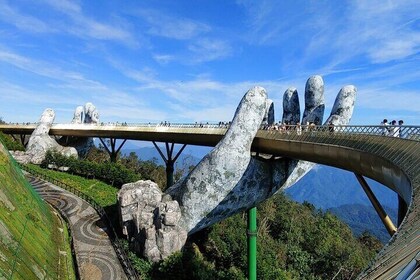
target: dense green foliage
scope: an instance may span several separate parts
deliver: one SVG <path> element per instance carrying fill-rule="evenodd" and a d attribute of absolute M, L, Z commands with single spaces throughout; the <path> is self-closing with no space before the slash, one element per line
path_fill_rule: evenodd
<path fill-rule="evenodd" d="M 391 238 L 384 225 L 374 208 L 372 206 L 357 204 L 348 204 L 337 207 L 329 209 L 329 210 L 338 217 L 344 222 L 349 225 L 355 235 L 359 236 L 366 231 L 377 237 L 385 245 Z M 397 209 L 383 206 L 385 211 L 389 216 L 394 223 L 397 224 Z"/>
<path fill-rule="evenodd" d="M 164 191 L 166 188 L 166 172 L 165 167 L 159 164 L 156 158 L 149 160 L 141 160 L 135 152 L 130 152 L 129 154 L 125 155 L 118 154 L 117 158 L 117 162 L 122 165 L 129 170 L 136 174 L 140 174 L 143 180 L 151 180 L 156 183 Z M 109 156 L 103 147 L 100 144 L 99 148 L 94 147 L 87 153 L 86 160 L 87 160 L 99 163 L 105 163 L 109 162 Z M 174 181 L 177 181 L 194 167 L 187 163 L 180 165 L 178 165 L 174 173 Z"/>
<path fill-rule="evenodd" d="M 163 191 L 166 187 L 166 173 L 165 169 L 162 165 L 158 165 L 155 161 L 151 160 L 140 160 L 135 152 L 131 152 L 128 156 L 122 156 L 119 160 L 120 163 L 130 170 L 137 174 L 141 174 L 141 175 L 144 180 L 151 180 L 158 184 L 158 185 Z"/>
<path fill-rule="evenodd" d="M 366 232 L 359 238 L 353 237 L 350 228 L 330 213 L 318 211 L 309 203 L 299 204 L 291 201 L 281 193 L 258 206 L 258 251 L 257 262 L 258 279 L 354 279 L 381 247 L 380 242 Z M 131 254 L 134 265 L 145 279 L 246 279 L 247 264 L 246 221 L 246 214 L 238 214 L 192 236 L 188 240 L 183 252 L 174 254 L 163 262 L 152 264 Z"/>
<path fill-rule="evenodd" d="M 69 167 L 68 172 L 74 174 L 89 178 L 96 178 L 117 187 L 121 187 L 124 183 L 135 182 L 141 178 L 139 174 L 132 171 L 121 165 L 123 164 L 106 162 L 102 163 L 98 163 L 87 160 L 82 160 L 72 157 L 67 157 L 52 151 L 48 151 L 44 160 L 41 165 L 42 167 L 46 167 L 50 165 L 57 167 Z"/>
<path fill-rule="evenodd" d="M 28 184 L 20 170 L 0 142 L 0 279 L 75 279 L 68 236 L 67 235 L 66 226 L 62 221 Z M 60 250 L 68 253 L 60 255 Z"/>
<path fill-rule="evenodd" d="M 0 140 L 4 145 L 7 150 L 11 150 L 16 151 L 16 150 L 23 151 L 24 149 L 23 145 L 19 142 L 14 140 L 10 135 L 7 135 L 1 132 L 0 133 Z"/>

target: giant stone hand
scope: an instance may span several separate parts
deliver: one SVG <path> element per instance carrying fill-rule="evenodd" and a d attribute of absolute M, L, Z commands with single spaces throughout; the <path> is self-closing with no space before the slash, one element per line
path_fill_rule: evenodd
<path fill-rule="evenodd" d="M 92 103 L 88 102 L 84 106 L 80 106 L 76 107 L 73 118 L 71 123 L 76 125 L 81 124 L 86 124 L 99 125 L 99 114 L 97 109 Z M 77 151 L 79 156 L 83 158 L 86 156 L 91 148 L 94 147 L 94 142 L 92 137 L 81 137 L 65 136 L 59 139 L 59 143 L 63 145 L 74 147 Z"/>
<path fill-rule="evenodd" d="M 273 115 L 274 109 L 264 89 L 260 87 L 254 87 L 245 94 L 238 107 L 231 125 L 223 138 L 211 152 L 205 156 L 193 170 L 182 180 L 169 188 L 166 192 L 166 201 L 171 199 L 177 201 L 180 207 L 181 215 L 177 226 L 185 231 L 190 235 L 234 214 L 250 208 L 270 197 L 280 190 L 290 187 L 306 174 L 315 164 L 283 157 L 275 160 L 266 160 L 251 156 L 251 144 L 259 128 L 264 121 L 273 121 Z M 302 123 L 312 122 L 317 125 L 322 124 L 325 105 L 324 100 L 324 85 L 321 76 L 312 76 L 307 81 L 305 91 L 305 109 L 303 115 Z M 352 86 L 345 86 L 339 92 L 327 122 L 336 125 L 344 125 L 348 123 L 352 115 L 356 93 L 356 88 Z M 283 114 L 283 120 L 295 125 L 300 119 L 299 99 L 296 88 L 290 88 L 284 93 Z M 125 195 L 123 187 L 119 195 L 120 202 Z M 131 197 L 136 196 L 130 192 Z M 160 239 L 158 235 L 154 239 Z"/>
<path fill-rule="evenodd" d="M 46 154 L 48 150 L 53 150 L 62 154 L 66 156 L 78 156 L 76 149 L 69 147 L 64 147 L 58 144 L 55 139 L 49 136 L 49 131 L 55 118 L 55 112 L 51 109 L 45 109 L 41 117 L 37 126 L 31 135 L 29 139 L 25 154 L 29 157 L 29 162 L 36 164 L 40 164 L 45 158 Z"/>

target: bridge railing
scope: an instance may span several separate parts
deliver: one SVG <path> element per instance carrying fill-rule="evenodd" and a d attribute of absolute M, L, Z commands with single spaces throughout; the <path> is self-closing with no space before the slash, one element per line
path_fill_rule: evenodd
<path fill-rule="evenodd" d="M 388 126 L 378 125 L 339 125 L 335 126 L 327 125 L 286 125 L 279 123 L 271 125 L 261 125 L 261 130 L 276 131 L 280 133 L 284 133 L 300 135 L 308 131 L 314 134 L 319 134 L 323 132 L 328 132 L 351 134 L 376 135 L 381 136 L 398 137 L 407 139 L 420 141 L 420 126 L 408 126 L 404 125 L 398 126 L 386 125 Z M 184 128 L 188 129 L 192 128 L 211 129 L 227 129 L 231 124 L 227 122 L 213 123 L 172 123 L 168 122 L 152 123 L 138 123 L 116 122 L 103 122 L 96 125 L 102 127 L 129 127 L 152 128 L 164 127 L 171 128 Z M 13 126 L 17 125 L 22 126 L 33 126 L 38 124 L 36 123 L 31 123 L 14 123 L 2 124 L 6 126 Z M 85 127 L 96 126 L 93 124 L 62 124 L 56 123 L 52 125 L 71 125 Z"/>
<path fill-rule="evenodd" d="M 420 126 L 334 126 L 330 125 L 312 126 L 304 126 L 290 125 L 288 126 L 262 126 L 260 130 L 268 130 L 280 135 L 284 134 L 294 136 L 310 135 L 313 136 L 317 135 L 319 136 L 323 135 L 336 136 L 344 135 L 348 137 L 352 135 L 357 136 L 363 136 L 368 135 L 388 137 L 403 138 L 409 140 L 413 140 L 420 141 Z"/>

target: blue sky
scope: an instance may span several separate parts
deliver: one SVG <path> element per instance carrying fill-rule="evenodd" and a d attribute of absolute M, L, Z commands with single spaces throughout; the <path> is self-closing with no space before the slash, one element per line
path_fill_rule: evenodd
<path fill-rule="evenodd" d="M 419 0 L 395 1 L 246 1 L 126 1 L 0 0 L 0 115 L 5 121 L 18 122 L 37 121 L 43 110 L 49 107 L 56 111 L 56 122 L 70 122 L 75 107 L 92 101 L 98 109 L 102 121 L 137 122 L 161 121 L 186 122 L 230 120 L 241 97 L 251 86 L 258 85 L 265 87 L 276 105 L 276 119 L 281 118 L 282 98 L 284 91 L 291 86 L 297 87 L 303 105 L 304 86 L 308 76 L 321 74 L 325 80 L 326 117 L 340 88 L 351 83 L 359 89 L 352 124 L 378 124 L 383 119 L 404 119 L 406 124 L 420 124 L 420 4 Z"/>

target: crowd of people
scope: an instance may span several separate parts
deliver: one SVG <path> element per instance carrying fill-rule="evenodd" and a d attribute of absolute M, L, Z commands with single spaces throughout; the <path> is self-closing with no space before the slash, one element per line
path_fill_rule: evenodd
<path fill-rule="evenodd" d="M 401 128 L 402 125 L 403 127 L 404 122 L 403 120 L 399 120 L 397 125 L 397 121 L 396 120 L 392 120 L 389 124 L 387 119 L 385 119 L 379 124 L 382 126 L 382 130 L 381 134 L 384 136 L 397 137 L 403 138 L 403 134 Z"/>

